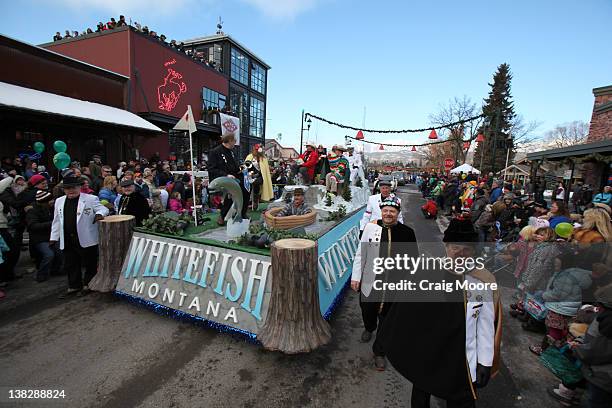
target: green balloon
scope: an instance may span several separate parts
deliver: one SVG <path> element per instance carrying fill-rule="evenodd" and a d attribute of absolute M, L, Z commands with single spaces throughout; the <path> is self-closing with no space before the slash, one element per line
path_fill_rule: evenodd
<path fill-rule="evenodd" d="M 62 170 L 68 167 L 71 161 L 71 159 L 69 155 L 64 152 L 59 152 L 53 157 L 53 162 L 55 166 L 58 170 Z"/>
<path fill-rule="evenodd" d="M 54 142 L 53 145 L 54 150 L 58 153 L 62 152 L 66 152 L 67 148 L 67 147 L 66 143 L 60 140 L 58 140 Z"/>
<path fill-rule="evenodd" d="M 45 145 L 41 142 L 35 142 L 33 146 L 33 148 L 35 152 L 40 154 L 41 153 L 45 150 Z"/>
<path fill-rule="evenodd" d="M 574 229 L 572 224 L 565 222 L 563 223 L 559 223 L 555 228 L 555 232 L 559 237 L 564 238 L 568 238 L 572 236 Z"/>

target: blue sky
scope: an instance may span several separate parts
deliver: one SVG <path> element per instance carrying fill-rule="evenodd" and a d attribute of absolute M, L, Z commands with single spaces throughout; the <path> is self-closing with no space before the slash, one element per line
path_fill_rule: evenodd
<path fill-rule="evenodd" d="M 535 135 L 541 134 L 558 124 L 578 120 L 589 121 L 593 104 L 592 88 L 612 84 L 612 56 L 609 31 L 612 18 L 612 0 L 524 0 L 506 1 L 484 0 L 459 1 L 453 0 L 422 1 L 276 0 L 23 0 L 3 3 L 2 33 L 33 44 L 50 41 L 55 31 L 82 30 L 121 13 L 171 38 L 184 39 L 214 33 L 218 15 L 224 20 L 224 30 L 269 63 L 267 138 L 282 133 L 282 144 L 298 146 L 301 109 L 344 123 L 360 126 L 365 105 L 367 127 L 388 129 L 425 127 L 429 125 L 428 116 L 453 97 L 466 95 L 479 103 L 486 97 L 495 68 L 502 62 L 510 63 L 513 74 L 512 90 L 516 109 L 527 121 L 536 120 L 542 122 Z M 327 144 L 342 142 L 346 131 L 313 122 L 309 138 Z M 426 139 L 426 134 L 413 134 L 403 137 L 368 135 L 373 141 L 417 143 Z"/>

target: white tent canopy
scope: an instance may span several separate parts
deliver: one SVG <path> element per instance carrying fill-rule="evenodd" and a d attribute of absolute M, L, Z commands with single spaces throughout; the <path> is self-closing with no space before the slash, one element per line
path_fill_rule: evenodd
<path fill-rule="evenodd" d="M 466 163 L 464 163 L 464 164 L 455 168 L 450 171 L 451 174 L 455 174 L 472 172 L 474 174 L 480 174 L 480 171 L 472 166 Z"/>
<path fill-rule="evenodd" d="M 88 120 L 157 132 L 163 132 L 160 128 L 137 115 L 125 110 L 97 103 L 89 102 L 33 89 L 0 82 L 0 106 L 5 106 Z"/>

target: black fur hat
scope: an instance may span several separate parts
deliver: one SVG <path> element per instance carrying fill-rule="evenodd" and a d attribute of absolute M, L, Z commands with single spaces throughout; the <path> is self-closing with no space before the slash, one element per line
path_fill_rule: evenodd
<path fill-rule="evenodd" d="M 447 228 L 444 232 L 443 242 L 453 243 L 470 242 L 478 242 L 479 238 L 478 234 L 475 230 L 472 223 L 469 219 L 463 219 L 453 218 Z"/>

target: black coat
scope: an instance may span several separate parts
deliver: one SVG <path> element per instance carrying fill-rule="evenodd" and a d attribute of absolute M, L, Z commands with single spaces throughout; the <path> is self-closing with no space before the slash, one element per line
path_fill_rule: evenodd
<path fill-rule="evenodd" d="M 210 150 L 208 160 L 208 168 L 210 181 L 214 180 L 215 178 L 232 175 L 238 178 L 243 174 L 240 171 L 238 160 L 233 151 L 232 151 L 221 144 Z"/>
<path fill-rule="evenodd" d="M 468 398 L 472 394 L 466 355 L 466 334 L 465 313 L 462 293 L 444 294 L 436 294 L 434 299 L 431 292 L 417 291 L 404 296 L 403 301 L 396 299 L 390 306 L 376 336 L 380 336 L 387 359 L 397 371 L 419 389 L 444 399 L 457 399 Z M 456 278 L 449 274 L 431 269 L 417 271 L 407 279 L 417 282 L 426 279 L 431 282 L 451 281 Z M 406 242 L 417 241 L 411 229 L 398 232 L 392 231 L 392 241 L 402 241 Z M 414 256 L 414 248 L 396 252 L 407 252 Z M 419 301 L 419 299 L 429 299 L 429 301 Z M 397 291 L 392 294 L 398 296 Z"/>
<path fill-rule="evenodd" d="M 29 241 L 31 245 L 43 242 L 50 242 L 51 226 L 53 218 L 53 208 L 35 203 L 31 209 L 26 212 L 26 221 L 29 234 Z"/>
<path fill-rule="evenodd" d="M 150 207 L 147 200 L 140 194 L 135 191 L 129 195 L 122 195 L 118 206 L 119 210 L 119 214 L 126 215 L 133 215 L 135 218 L 136 226 L 142 226 L 142 221 L 148 218 L 151 211 Z"/>

